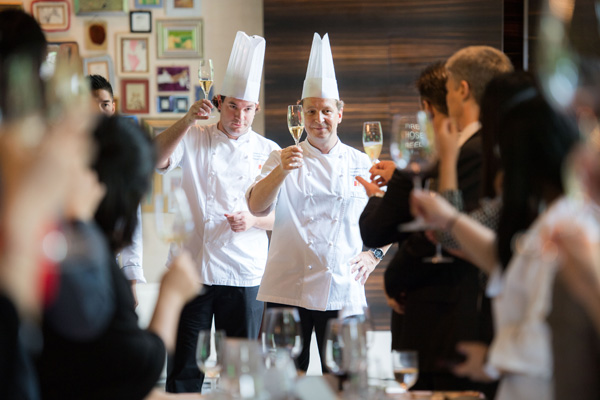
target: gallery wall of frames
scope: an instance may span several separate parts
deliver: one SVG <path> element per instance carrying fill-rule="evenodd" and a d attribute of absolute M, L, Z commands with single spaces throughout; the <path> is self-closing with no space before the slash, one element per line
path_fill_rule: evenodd
<path fill-rule="evenodd" d="M 108 0 L 104 1 L 88 0 L 0 0 L 0 9 L 8 7 L 19 7 L 32 14 L 39 22 L 46 34 L 49 44 L 50 58 L 59 51 L 65 51 L 81 60 L 81 67 L 84 74 L 98 74 L 107 78 L 112 84 L 116 99 L 118 112 L 134 116 L 139 120 L 155 117 L 173 119 L 183 115 L 192 103 L 203 96 L 197 81 L 197 71 L 200 59 L 204 57 L 213 59 L 215 70 L 215 81 L 214 90 L 218 91 L 227 65 L 229 55 L 237 30 L 243 30 L 250 34 L 263 34 L 262 10 L 262 0 Z M 262 132 L 263 118 L 258 116 L 254 128 Z"/>

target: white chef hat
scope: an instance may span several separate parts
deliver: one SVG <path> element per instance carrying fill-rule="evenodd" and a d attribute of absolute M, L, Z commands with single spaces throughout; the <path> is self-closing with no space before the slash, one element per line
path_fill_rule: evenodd
<path fill-rule="evenodd" d="M 302 99 L 309 97 L 330 98 L 339 100 L 339 94 L 329 39 L 326 33 L 321 40 L 319 35 L 315 32 L 314 36 L 306 75 L 303 86 Z"/>
<path fill-rule="evenodd" d="M 238 31 L 234 42 L 222 87 L 221 95 L 235 98 L 247 101 L 258 102 L 259 97 L 265 50 L 266 43 L 264 38 L 257 36 L 248 36 L 244 32 Z"/>

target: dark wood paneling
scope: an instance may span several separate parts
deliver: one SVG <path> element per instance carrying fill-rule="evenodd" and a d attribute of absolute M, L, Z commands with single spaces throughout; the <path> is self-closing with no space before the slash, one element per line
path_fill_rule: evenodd
<path fill-rule="evenodd" d="M 294 103 L 300 98 L 314 31 L 322 34 L 329 33 L 340 94 L 346 103 L 343 122 L 339 129 L 341 140 L 361 150 L 362 122 L 369 120 L 381 120 L 384 131 L 384 159 L 388 153 L 389 133 L 392 116 L 397 113 L 415 112 L 419 107 L 417 94 L 414 83 L 421 69 L 431 62 L 445 59 L 457 50 L 468 45 L 488 45 L 501 48 L 503 37 L 503 0 L 373 0 L 369 1 L 347 0 L 264 0 L 264 34 L 267 42 L 264 71 L 265 81 L 265 96 L 266 136 L 276 141 L 283 147 L 293 144 L 286 125 L 286 106 Z M 367 284 L 370 304 L 382 309 L 385 316 L 374 315 L 380 329 L 389 328 L 389 313 L 381 292 L 383 268 L 378 268 Z"/>

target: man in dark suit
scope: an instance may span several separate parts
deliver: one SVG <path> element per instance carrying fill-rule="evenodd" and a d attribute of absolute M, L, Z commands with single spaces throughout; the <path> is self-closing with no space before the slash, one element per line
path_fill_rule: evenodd
<path fill-rule="evenodd" d="M 383 177 L 390 177 L 387 191 L 384 196 L 370 185 L 366 186 L 368 194 L 372 195 L 360 219 L 361 235 L 366 246 L 377 246 L 394 241 L 399 242 L 399 249 L 385 273 L 385 290 L 392 303 L 401 303 L 397 310 L 404 312 L 402 324 L 393 326 L 392 334 L 395 349 L 416 349 L 419 354 L 419 379 L 414 388 L 432 390 L 455 390 L 478 389 L 490 393 L 488 389 L 467 379 L 456 377 L 450 370 L 463 359 L 456 349 L 457 342 L 472 341 L 490 342 L 492 333 L 489 303 L 485 303 L 478 268 L 457 257 L 449 264 L 435 264 L 424 262 L 424 258 L 434 254 L 435 248 L 422 232 L 412 233 L 398 232 L 398 225 L 412 219 L 409 207 L 409 195 L 413 185 L 410 177 L 393 169 L 389 162 L 371 171 Z M 455 121 L 460 132 L 460 153 L 456 171 L 465 211 L 477 208 L 480 191 L 482 153 L 479 117 L 479 106 L 486 84 L 495 76 L 512 71 L 510 60 L 501 52 L 488 46 L 471 46 L 458 51 L 446 63 L 447 80 L 444 87 L 437 81 L 434 92 L 445 91 L 449 116 Z M 434 178 L 438 175 L 436 167 L 424 178 Z M 422 97 L 423 105 L 432 99 Z"/>

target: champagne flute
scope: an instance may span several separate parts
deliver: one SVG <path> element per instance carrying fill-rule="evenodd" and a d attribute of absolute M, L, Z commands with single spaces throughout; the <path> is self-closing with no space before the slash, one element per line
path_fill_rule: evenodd
<path fill-rule="evenodd" d="M 302 105 L 288 105 L 287 118 L 288 127 L 297 147 L 304 129 L 304 118 L 303 109 Z"/>
<path fill-rule="evenodd" d="M 383 135 L 380 121 L 370 121 L 368 122 L 364 122 L 363 127 L 363 131 L 362 140 L 365 152 L 371 160 L 373 164 L 376 164 L 382 149 L 383 139 Z"/>
<path fill-rule="evenodd" d="M 427 114 L 423 111 L 419 111 L 416 116 L 410 115 L 395 115 L 393 123 L 392 132 L 391 155 L 398 169 L 403 171 L 407 174 L 412 176 L 414 188 L 422 188 L 422 175 L 434 165 L 437 159 L 437 152 L 435 146 L 435 137 L 432 124 Z M 399 230 L 405 232 L 425 230 L 429 228 L 422 218 L 418 217 L 410 222 L 400 225 Z"/>
<path fill-rule="evenodd" d="M 155 195 L 155 215 L 156 229 L 159 236 L 165 243 L 172 244 L 176 252 L 180 251 L 187 238 L 194 228 L 194 224 L 193 217 L 186 194 L 183 189 L 179 187 L 174 190 L 170 193 L 163 193 Z"/>
<path fill-rule="evenodd" d="M 214 74 L 213 65 L 212 59 L 202 59 L 199 66 L 198 71 L 198 78 L 200 86 L 204 94 L 204 98 L 210 101 L 210 91 L 213 85 L 214 78 Z M 214 118 L 214 116 L 210 114 L 209 118 Z"/>
<path fill-rule="evenodd" d="M 219 376 L 222 367 L 223 357 L 223 348 L 226 335 L 224 330 L 218 330 L 213 333 L 211 330 L 202 330 L 199 332 L 196 350 L 196 361 L 199 368 L 205 375 L 207 378 L 216 380 Z"/>
<path fill-rule="evenodd" d="M 394 350 L 392 353 L 392 362 L 395 380 L 398 382 L 403 392 L 407 392 L 416 382 L 418 378 L 418 356 L 416 351 L 398 351 Z"/>
<path fill-rule="evenodd" d="M 267 308 L 264 321 L 265 331 L 263 334 L 263 350 L 269 354 L 274 362 L 277 350 L 282 349 L 287 350 L 292 358 L 296 358 L 300 353 L 302 349 L 302 334 L 299 314 L 297 308 L 285 307 Z"/>

